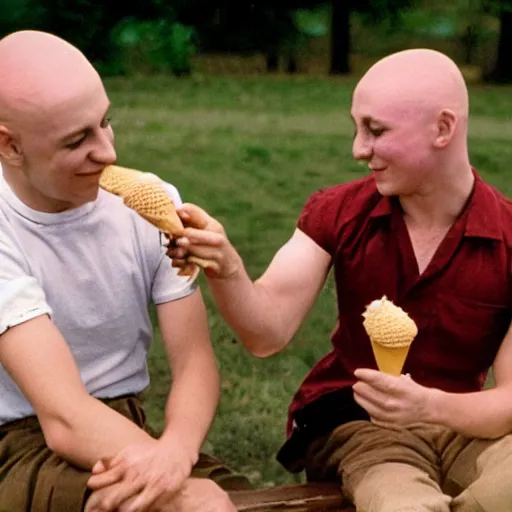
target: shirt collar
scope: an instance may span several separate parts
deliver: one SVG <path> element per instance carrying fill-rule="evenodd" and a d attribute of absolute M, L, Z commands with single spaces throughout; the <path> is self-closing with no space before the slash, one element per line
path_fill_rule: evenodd
<path fill-rule="evenodd" d="M 392 198 L 388 196 L 383 196 L 379 194 L 379 200 L 370 213 L 369 217 L 372 219 L 391 215 L 394 208 Z"/>
<path fill-rule="evenodd" d="M 484 238 L 503 241 L 503 236 L 501 225 L 501 217 L 499 205 L 499 198 L 496 191 L 482 180 L 474 168 L 473 171 L 475 179 L 473 192 L 468 205 L 466 228 L 465 229 L 465 236 Z"/>
<path fill-rule="evenodd" d="M 465 236 L 484 238 L 495 240 L 503 240 L 503 235 L 500 226 L 500 221 L 499 200 L 494 189 L 483 181 L 474 168 L 473 173 L 475 177 L 474 187 L 468 203 L 466 207 L 466 224 L 464 232 Z M 371 219 L 390 216 L 396 208 L 401 208 L 397 200 L 396 202 L 394 197 L 383 196 L 379 195 L 379 199 L 369 215 Z"/>

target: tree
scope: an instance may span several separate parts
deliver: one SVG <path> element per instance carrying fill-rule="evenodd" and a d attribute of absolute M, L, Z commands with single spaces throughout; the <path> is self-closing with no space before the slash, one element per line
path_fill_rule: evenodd
<path fill-rule="evenodd" d="M 351 7 L 346 0 L 332 0 L 331 5 L 331 47 L 330 74 L 344 74 L 350 72 L 350 66 L 349 57 L 351 48 L 350 39 L 350 17 Z"/>
<path fill-rule="evenodd" d="M 331 0 L 331 61 L 330 70 L 331 74 L 344 74 L 350 72 L 350 68 L 349 57 L 351 48 L 350 37 L 350 17 L 352 12 L 361 12 L 369 23 L 373 23 L 381 21 L 386 18 L 392 18 L 395 23 L 398 22 L 401 11 L 414 5 L 415 0 Z"/>
<path fill-rule="evenodd" d="M 497 58 L 493 69 L 486 78 L 490 81 L 505 83 L 512 83 L 512 63 L 510 56 L 512 53 L 512 0 L 487 0 L 485 7 L 491 12 L 497 15 L 500 21 L 500 33 L 497 52 Z"/>

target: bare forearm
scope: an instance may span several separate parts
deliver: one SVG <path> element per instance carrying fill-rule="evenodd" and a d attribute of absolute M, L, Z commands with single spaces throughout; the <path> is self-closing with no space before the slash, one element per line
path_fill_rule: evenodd
<path fill-rule="evenodd" d="M 272 298 L 258 282 L 253 283 L 243 267 L 237 274 L 227 279 L 208 279 L 208 283 L 218 308 L 225 320 L 235 332 L 247 349 L 256 356 L 264 357 L 279 351 L 288 343 L 290 336 L 283 327 L 279 307 Z"/>
<path fill-rule="evenodd" d="M 43 429 L 49 447 L 64 459 L 81 468 L 90 470 L 98 460 L 111 458 L 115 456 L 124 448 L 135 443 L 145 442 L 151 439 L 148 434 L 131 421 L 95 398 L 86 395 L 83 399 L 77 400 L 74 405 L 65 409 L 67 413 L 42 420 Z"/>
<path fill-rule="evenodd" d="M 429 422 L 445 426 L 467 437 L 495 439 L 508 434 L 512 432 L 512 409 L 511 390 L 506 388 L 493 388 L 480 392 L 461 394 L 448 393 L 438 390 L 432 390 Z"/>
<path fill-rule="evenodd" d="M 194 459 L 198 456 L 202 444 L 212 423 L 219 400 L 220 390 L 220 378 L 214 361 L 207 356 L 201 360 L 195 359 L 190 361 L 190 367 L 183 370 L 179 377 L 173 379 L 172 390 L 167 401 L 165 419 L 165 428 L 160 441 L 172 443 L 177 442 L 185 446 Z"/>

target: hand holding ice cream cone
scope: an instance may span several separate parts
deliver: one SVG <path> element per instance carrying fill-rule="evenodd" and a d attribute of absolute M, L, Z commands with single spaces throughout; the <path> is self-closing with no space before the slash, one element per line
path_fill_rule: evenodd
<path fill-rule="evenodd" d="M 411 344 L 418 332 L 416 324 L 403 309 L 397 306 L 384 295 L 380 300 L 375 300 L 368 306 L 363 314 L 364 319 L 363 324 L 370 339 L 377 364 L 381 371 L 394 375 L 400 375 L 402 371 Z"/>

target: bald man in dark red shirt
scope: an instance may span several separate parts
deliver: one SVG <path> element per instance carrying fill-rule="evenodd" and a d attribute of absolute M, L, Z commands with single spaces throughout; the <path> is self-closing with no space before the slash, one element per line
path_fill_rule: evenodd
<path fill-rule="evenodd" d="M 250 352 L 262 358 L 282 350 L 291 340 L 323 286 L 328 273 L 333 267 L 338 301 L 338 321 L 332 336 L 333 350 L 316 364 L 299 388 L 290 407 L 288 438 L 277 457 L 290 471 L 306 470 L 309 480 L 340 479 L 345 493 L 364 512 L 510 512 L 512 508 L 512 320 L 512 204 L 482 180 L 469 162 L 467 145 L 468 93 L 461 73 L 449 58 L 432 50 L 409 50 L 388 56 L 371 67 L 354 90 L 351 114 L 357 129 L 352 150 L 355 158 L 369 163 L 370 177 L 322 190 L 310 196 L 291 239 L 280 249 L 261 278 L 252 283 L 237 252 L 229 242 L 221 225 L 193 204 L 185 206 L 180 215 L 190 226 L 170 254 L 178 267 L 191 254 L 211 261 L 205 275 L 220 311 Z M 400 377 L 379 372 L 360 316 L 367 305 L 384 295 L 408 312 L 419 328 Z M 490 365 L 494 371 L 496 387 L 483 391 L 483 386 Z"/>

